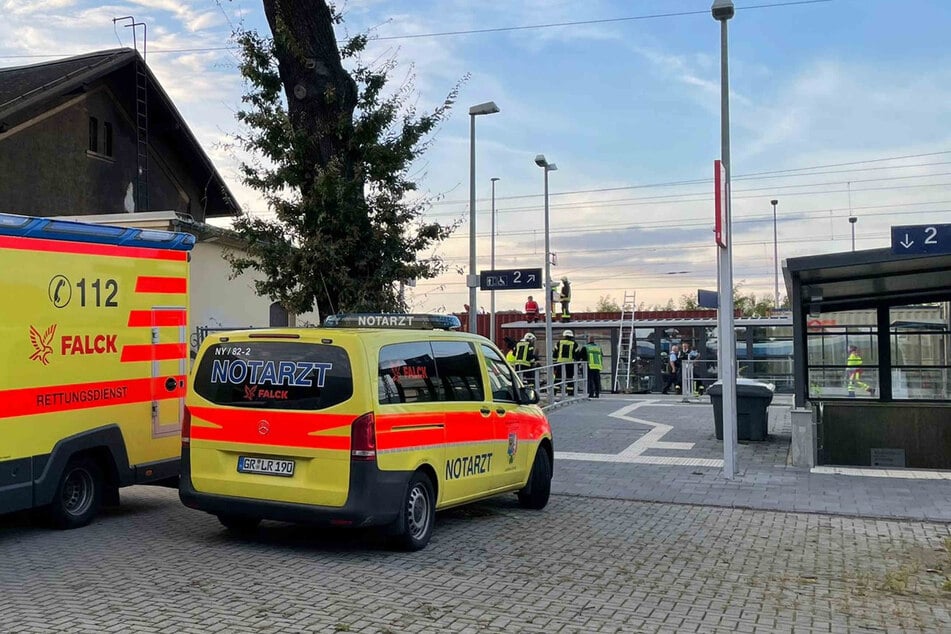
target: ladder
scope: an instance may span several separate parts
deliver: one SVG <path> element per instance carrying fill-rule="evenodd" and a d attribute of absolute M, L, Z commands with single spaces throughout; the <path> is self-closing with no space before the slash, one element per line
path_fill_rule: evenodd
<path fill-rule="evenodd" d="M 635 324 L 636 293 L 632 291 L 625 291 L 621 311 L 618 345 L 613 392 L 628 392 L 631 387 L 631 371 L 633 359 L 635 336 Z"/>
<path fill-rule="evenodd" d="M 135 66 L 136 132 L 136 171 L 135 212 L 150 211 L 148 184 L 148 162 L 149 140 L 148 105 L 148 77 L 144 59 L 136 61 Z"/>

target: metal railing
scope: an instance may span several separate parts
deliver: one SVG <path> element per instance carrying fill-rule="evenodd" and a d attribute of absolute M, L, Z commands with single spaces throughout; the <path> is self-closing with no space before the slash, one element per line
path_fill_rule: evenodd
<path fill-rule="evenodd" d="M 555 363 L 516 371 L 524 384 L 535 388 L 538 392 L 540 400 L 539 405 L 545 410 L 581 400 L 587 397 L 587 368 L 585 362 L 574 362 L 570 364 L 562 363 Z M 574 377 L 568 378 L 566 370 L 569 365 L 574 366 Z"/>

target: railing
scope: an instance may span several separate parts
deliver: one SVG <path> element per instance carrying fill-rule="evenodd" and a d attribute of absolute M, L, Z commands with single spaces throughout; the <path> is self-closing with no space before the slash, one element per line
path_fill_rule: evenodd
<path fill-rule="evenodd" d="M 562 363 L 555 363 L 516 371 L 524 384 L 535 387 L 539 394 L 541 407 L 546 410 L 586 398 L 587 394 L 587 368 L 585 362 L 574 362 L 570 364 Z M 569 365 L 574 367 L 573 378 L 568 378 L 566 370 Z"/>

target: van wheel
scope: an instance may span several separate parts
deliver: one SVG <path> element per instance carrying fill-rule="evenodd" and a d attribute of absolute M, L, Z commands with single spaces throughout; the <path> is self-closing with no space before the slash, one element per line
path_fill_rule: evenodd
<path fill-rule="evenodd" d="M 416 472 L 410 480 L 402 506 L 397 528 L 398 535 L 395 542 L 400 549 L 408 551 L 417 551 L 425 547 L 431 539 L 435 518 L 435 498 L 430 478 L 424 473 Z"/>
<path fill-rule="evenodd" d="M 97 513 L 101 505 L 103 488 L 101 467 L 92 459 L 84 456 L 75 456 L 69 460 L 62 474 L 51 504 L 47 510 L 47 516 L 53 527 L 60 529 L 72 529 L 81 527 L 90 523 Z"/>
<path fill-rule="evenodd" d="M 221 524 L 230 531 L 240 534 L 248 534 L 253 533 L 261 522 L 261 518 L 245 516 L 221 514 L 217 516 Z"/>
<path fill-rule="evenodd" d="M 527 485 L 517 493 L 520 505 L 525 508 L 534 509 L 543 509 L 549 501 L 552 475 L 551 462 L 548 453 L 543 447 L 539 447 L 536 453 L 532 468 Z"/>

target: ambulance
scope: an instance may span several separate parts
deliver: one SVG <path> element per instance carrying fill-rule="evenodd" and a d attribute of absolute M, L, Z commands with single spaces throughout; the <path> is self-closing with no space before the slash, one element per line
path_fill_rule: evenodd
<path fill-rule="evenodd" d="M 0 214 L 0 291 L 3 297 L 0 321 L 0 514 L 38 507 L 56 528 L 76 528 L 91 522 L 102 504 L 118 504 L 118 487 L 140 483 L 177 484 L 180 459 L 180 433 L 188 366 L 187 317 L 190 250 L 195 243 L 191 235 Z"/>
<path fill-rule="evenodd" d="M 548 503 L 553 465 L 552 433 L 534 389 L 525 387 L 493 343 L 478 335 L 453 331 L 460 323 L 454 316 L 361 314 L 329 317 L 320 328 L 253 330 L 215 334 L 204 341 L 192 370 L 182 434 L 182 475 L 179 493 L 184 505 L 216 515 L 225 527 L 236 532 L 254 531 L 262 519 L 352 527 L 382 526 L 400 548 L 413 551 L 425 547 L 432 534 L 435 511 L 505 493 L 516 493 L 522 506 L 539 510 Z"/>

